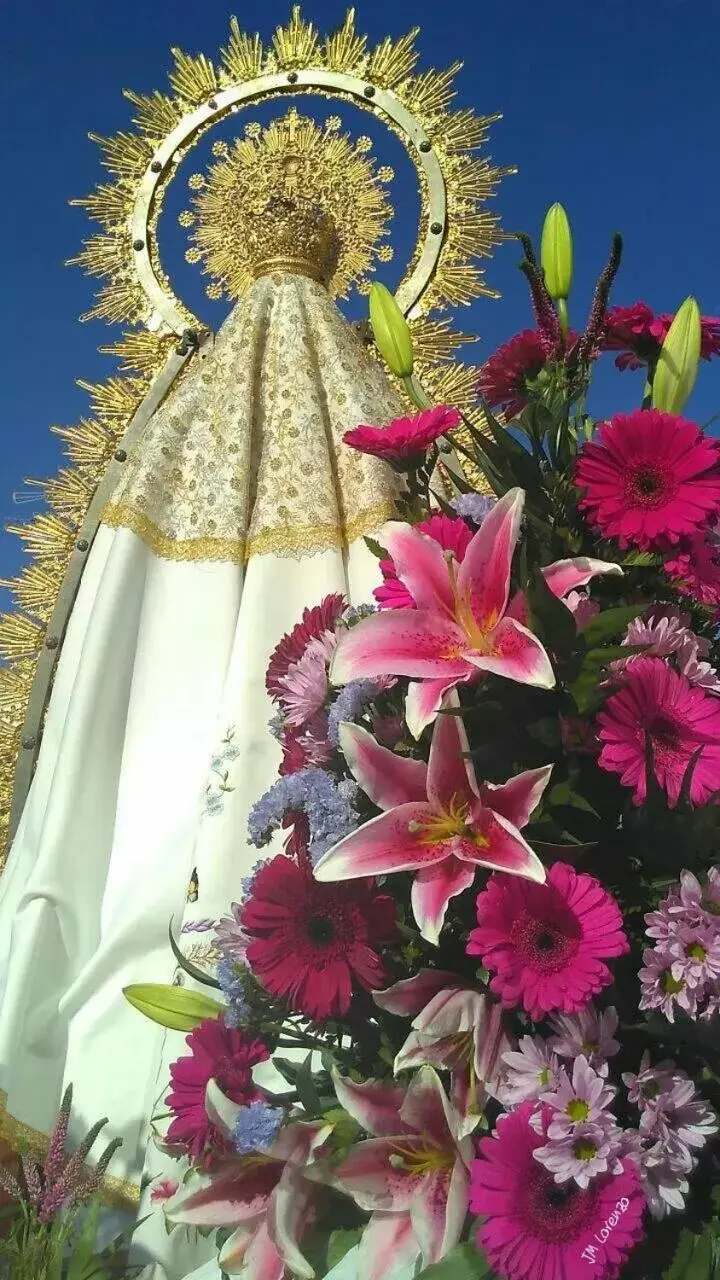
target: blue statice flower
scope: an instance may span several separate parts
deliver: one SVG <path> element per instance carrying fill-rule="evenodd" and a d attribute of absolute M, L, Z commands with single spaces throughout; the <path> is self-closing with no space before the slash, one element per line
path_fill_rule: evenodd
<path fill-rule="evenodd" d="M 226 1025 L 230 1027 L 238 1027 L 246 1024 L 250 1016 L 250 1009 L 245 997 L 244 992 L 237 965 L 230 959 L 226 957 L 219 961 L 216 970 L 216 975 L 222 991 L 228 1003 L 225 1011 L 224 1018 Z"/>
<path fill-rule="evenodd" d="M 288 812 L 303 812 L 308 820 L 310 831 L 309 853 L 313 861 L 357 827 L 359 819 L 352 805 L 339 789 L 330 773 L 319 768 L 309 768 L 280 778 L 251 809 L 248 824 L 248 836 L 250 843 L 257 847 L 265 846 Z"/>
<path fill-rule="evenodd" d="M 256 876 L 262 869 L 270 864 L 271 859 L 265 858 L 257 861 L 254 865 L 251 873 L 246 877 L 242 878 L 241 883 L 244 898 L 246 898 L 252 893 L 252 889 Z"/>
<path fill-rule="evenodd" d="M 495 505 L 496 499 L 488 496 L 476 493 L 469 493 L 460 495 L 453 500 L 451 505 L 458 515 L 470 521 L 479 527 Z"/>
<path fill-rule="evenodd" d="M 269 1146 L 276 1136 L 283 1122 L 284 1114 L 282 1108 L 274 1107 L 262 1101 L 255 1101 L 246 1106 L 240 1111 L 232 1133 L 232 1139 L 238 1154 L 245 1155 Z"/>
<path fill-rule="evenodd" d="M 327 735 L 330 742 L 337 747 L 339 743 L 339 726 L 342 721 L 354 721 L 361 713 L 378 691 L 378 682 L 370 679 L 359 679 L 351 681 L 343 687 L 329 710 L 327 724 Z"/>
<path fill-rule="evenodd" d="M 379 610 L 377 604 L 368 603 L 354 607 L 350 607 L 343 613 L 343 621 L 348 626 L 352 626 L 370 616 Z"/>

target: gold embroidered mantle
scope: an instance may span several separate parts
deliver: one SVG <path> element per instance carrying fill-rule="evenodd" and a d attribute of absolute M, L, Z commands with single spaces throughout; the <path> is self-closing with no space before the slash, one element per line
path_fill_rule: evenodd
<path fill-rule="evenodd" d="M 253 555 L 271 553 L 298 556 L 342 546 L 378 527 L 394 513 L 395 479 L 388 466 L 343 444 L 343 433 L 361 423 L 385 424 L 403 411 L 396 392 L 320 284 L 301 276 L 274 274 L 260 278 L 230 314 L 206 358 L 195 357 L 186 376 L 152 418 L 131 453 L 122 478 L 102 517 L 105 524 L 130 528 L 159 555 L 171 559 L 243 561 Z"/>

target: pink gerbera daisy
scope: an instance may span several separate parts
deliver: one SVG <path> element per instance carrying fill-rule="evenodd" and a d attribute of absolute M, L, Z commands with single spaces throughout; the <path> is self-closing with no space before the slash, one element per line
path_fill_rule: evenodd
<path fill-rule="evenodd" d="M 281 701 L 285 690 L 283 681 L 291 667 L 300 661 L 312 640 L 330 641 L 334 636 L 336 627 L 346 606 L 346 601 L 341 594 L 331 594 L 324 597 L 319 605 L 304 610 L 301 621 L 281 639 L 271 656 L 266 675 L 266 688 L 271 698 Z"/>
<path fill-rule="evenodd" d="M 359 426 L 345 433 L 344 442 L 359 451 L 397 463 L 410 459 L 419 464 L 423 461 L 428 448 L 441 436 L 457 427 L 461 420 L 459 412 L 453 408 L 441 405 L 421 412 L 412 417 L 396 419 L 385 427 Z"/>
<path fill-rule="evenodd" d="M 593 876 L 576 873 L 570 865 L 555 863 L 543 884 L 499 873 L 493 875 L 477 899 L 478 927 L 471 932 L 467 953 L 481 956 L 484 967 L 495 974 L 490 985 L 508 1009 L 522 1005 L 535 1022 L 551 1012 L 575 1013 L 613 980 L 605 960 L 628 951 L 620 907 Z"/>
<path fill-rule="evenodd" d="M 354 983 L 369 991 L 383 986 L 388 981 L 377 949 L 394 939 L 396 931 L 396 911 L 392 897 L 375 892 L 370 881 L 324 884 L 314 879 L 310 868 L 280 854 L 256 874 L 241 914 L 242 927 L 251 940 L 247 948 L 247 964 L 269 993 L 286 1000 L 293 1009 L 318 1020 L 343 1014 L 350 1008 Z"/>
<path fill-rule="evenodd" d="M 502 408 L 509 418 L 516 417 L 528 402 L 531 383 L 535 380 L 543 369 L 556 356 L 556 344 L 551 336 L 539 329 L 527 329 L 511 337 L 509 341 L 498 348 L 482 367 L 478 387 L 479 394 L 490 406 Z"/>
<path fill-rule="evenodd" d="M 687 539 L 683 539 L 671 559 L 665 562 L 664 569 L 680 593 L 691 597 L 702 604 L 716 610 L 720 610 L 720 548 L 715 531 L 704 530 Z"/>
<path fill-rule="evenodd" d="M 165 1101 L 174 1117 L 167 1131 L 167 1142 L 179 1146 L 194 1162 L 208 1165 L 213 1157 L 224 1152 L 228 1147 L 221 1133 L 210 1121 L 205 1106 L 206 1086 L 212 1078 L 225 1095 L 235 1102 L 245 1105 L 263 1097 L 253 1082 L 252 1068 L 270 1057 L 268 1049 L 262 1040 L 249 1036 L 240 1029 L 228 1027 L 221 1017 L 204 1021 L 185 1038 L 191 1054 L 182 1056 L 170 1065 L 172 1088 Z"/>
<path fill-rule="evenodd" d="M 639 805 L 646 799 L 648 747 L 651 755 L 654 775 L 658 784 L 666 793 L 671 806 L 676 805 L 689 764 L 694 760 L 689 796 L 693 804 L 704 804 L 720 786 L 720 702 L 674 670 L 660 658 L 640 656 L 624 669 L 622 687 L 610 697 L 598 716 L 599 736 L 603 744 L 599 759 L 602 769 L 620 774 L 621 783 L 634 789 L 634 802 Z"/>
<path fill-rule="evenodd" d="M 430 518 L 415 525 L 416 530 L 424 534 L 440 545 L 443 549 L 453 553 L 457 562 L 461 562 L 474 534 L 464 519 L 443 514 L 435 514 Z M 383 586 L 374 589 L 373 594 L 382 608 L 416 608 L 414 597 L 398 577 L 393 559 L 385 559 L 378 563 L 383 576 Z"/>
<path fill-rule="evenodd" d="M 637 1169 L 629 1159 L 622 1162 L 620 1174 L 599 1174 L 585 1190 L 573 1184 L 558 1186 L 552 1174 L 535 1159 L 534 1153 L 546 1140 L 529 1123 L 535 1109 L 533 1102 L 524 1102 L 517 1110 L 500 1118 L 495 1134 L 479 1141 L 479 1157 L 471 1166 L 470 1210 L 486 1219 L 478 1231 L 478 1240 L 494 1269 L 508 1280 L 572 1280 L 584 1275 L 590 1280 L 613 1280 L 618 1277 L 633 1247 L 642 1239 L 642 1218 L 646 1203 Z"/>
<path fill-rule="evenodd" d="M 717 442 L 704 435 L 693 422 L 651 408 L 617 416 L 599 426 L 593 439 L 584 445 L 576 463 L 576 483 L 585 493 L 579 505 L 604 538 L 617 538 L 622 547 L 659 548 L 695 532 L 720 506 L 720 454 Z"/>

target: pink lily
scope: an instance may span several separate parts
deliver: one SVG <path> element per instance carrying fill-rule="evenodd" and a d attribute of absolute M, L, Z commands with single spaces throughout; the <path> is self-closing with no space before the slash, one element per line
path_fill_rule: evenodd
<path fill-rule="evenodd" d="M 355 679 L 391 675 L 412 677 L 406 705 L 406 720 L 415 737 L 435 718 L 444 696 L 459 683 L 476 679 L 481 672 L 497 674 L 519 682 L 551 689 L 556 680 L 548 655 L 536 635 L 508 612 L 512 560 L 519 535 L 525 493 L 516 487 L 497 502 L 469 544 L 460 564 L 433 540 L 405 523 L 392 522 L 383 528 L 383 542 L 395 564 L 397 572 L 418 605 L 417 609 L 383 610 L 344 632 L 331 662 L 330 682 L 341 685 Z"/>
<path fill-rule="evenodd" d="M 451 1099 L 460 1116 L 463 1136 L 475 1128 L 481 1117 L 485 1095 L 498 1098 L 499 1075 L 503 1069 L 502 1055 L 514 1047 L 504 1032 L 501 1006 L 482 992 L 465 987 L 455 975 L 425 968 L 412 977 L 374 994 L 375 1003 L 388 1012 L 407 1017 L 414 1014 L 411 1032 L 395 1059 L 394 1073 L 428 1064 L 451 1072 Z"/>
<path fill-rule="evenodd" d="M 426 1065 L 417 1074 L 406 1091 L 383 1081 L 369 1081 L 361 1085 L 335 1075 L 335 1089 L 339 1103 L 373 1138 L 356 1143 L 334 1173 L 334 1184 L 372 1215 L 360 1243 L 357 1272 L 366 1280 L 388 1280 L 405 1267 L 410 1275 L 419 1258 L 424 1266 L 438 1261 L 459 1242 L 467 1212 L 471 1138 L 462 1135 L 460 1118 L 445 1094 L 436 1072 Z"/>
<path fill-rule="evenodd" d="M 605 575 L 622 575 L 624 571 L 619 564 L 588 557 L 577 557 L 557 561 L 541 570 L 546 583 L 553 594 L 564 603 L 573 614 L 578 631 L 583 630 L 592 616 L 599 612 L 599 606 L 585 594 L 579 592 L 578 588 L 584 587 L 595 577 Z M 523 591 L 518 591 L 508 606 L 508 614 L 526 626 L 528 618 L 527 602 Z"/>
<path fill-rule="evenodd" d="M 412 870 L 417 872 L 411 892 L 412 908 L 421 933 L 430 942 L 437 943 L 450 899 L 472 886 L 478 868 L 498 870 L 543 882 L 546 873 L 540 860 L 520 834 L 540 800 L 549 779 L 552 766 L 524 772 L 502 785 L 478 784 L 472 762 L 462 754 L 469 750 L 462 719 L 456 714 L 440 714 L 433 729 L 429 763 L 404 758 L 383 747 L 363 728 L 347 722 L 340 725 L 340 746 L 352 774 L 370 799 L 384 812 L 345 837 L 319 860 L 313 874 L 320 881 L 337 881 Z"/>
<path fill-rule="evenodd" d="M 303 1176 L 332 1132 L 332 1124 L 297 1122 L 282 1128 L 268 1148 L 249 1155 L 226 1160 L 208 1174 L 193 1173 L 164 1207 L 168 1221 L 201 1227 L 236 1228 L 221 1249 L 218 1261 L 223 1271 L 230 1275 L 242 1274 L 245 1280 L 282 1280 L 288 1270 L 301 1280 L 314 1280 L 315 1272 L 299 1248 L 302 1235 L 312 1216 L 312 1202 L 318 1186 Z M 241 1107 L 224 1096 L 214 1081 L 208 1083 L 205 1103 L 213 1123 L 229 1136 Z"/>

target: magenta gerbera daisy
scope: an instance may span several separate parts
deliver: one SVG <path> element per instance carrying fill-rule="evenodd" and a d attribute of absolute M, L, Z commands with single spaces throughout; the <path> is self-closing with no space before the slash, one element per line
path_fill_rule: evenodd
<path fill-rule="evenodd" d="M 622 1161 L 621 1173 L 598 1175 L 585 1190 L 571 1184 L 560 1186 L 533 1155 L 546 1139 L 529 1124 L 536 1104 L 526 1101 L 515 1111 L 500 1118 L 495 1134 L 479 1141 L 479 1157 L 471 1166 L 470 1210 L 486 1219 L 478 1230 L 478 1240 L 494 1269 L 508 1280 L 572 1280 L 584 1275 L 589 1280 L 613 1280 L 618 1277 L 632 1249 L 643 1238 L 642 1219 L 646 1203 L 638 1172 L 631 1160 Z"/>
<path fill-rule="evenodd" d="M 674 317 L 671 313 L 654 314 L 651 308 L 644 302 L 637 302 L 631 305 L 611 308 L 606 314 L 604 334 L 601 339 L 601 349 L 620 351 L 614 363 L 620 370 L 640 368 L 657 360 L 660 350 Z M 705 315 L 701 320 L 701 357 L 707 360 L 720 353 L 720 319 Z"/>
<path fill-rule="evenodd" d="M 592 875 L 576 873 L 571 866 L 558 862 L 550 868 L 545 884 L 496 873 L 477 899 L 478 927 L 471 932 L 467 953 L 481 956 L 484 967 L 495 975 L 490 985 L 508 1009 L 522 1005 L 532 1019 L 538 1021 L 551 1012 L 577 1013 L 613 979 L 605 960 L 628 951 L 628 943 L 622 927 L 622 914 L 615 900 Z"/>
<path fill-rule="evenodd" d="M 533 382 L 542 370 L 556 355 L 556 344 L 551 337 L 540 329 L 527 329 L 511 337 L 509 341 L 498 348 L 482 367 L 478 387 L 479 394 L 490 406 L 502 408 L 509 418 L 516 416 L 529 401 L 529 384 Z"/>
<path fill-rule="evenodd" d="M 359 451 L 397 463 L 410 459 L 421 463 L 429 447 L 441 436 L 457 427 L 461 420 L 459 412 L 453 408 L 441 405 L 421 412 L 412 417 L 400 418 L 383 427 L 361 425 L 345 433 L 344 442 Z"/>
<path fill-rule="evenodd" d="M 255 1086 L 252 1075 L 253 1066 L 270 1058 L 268 1048 L 262 1040 L 249 1036 L 243 1030 L 228 1027 L 222 1017 L 204 1021 L 185 1038 L 191 1053 L 179 1057 L 170 1067 L 172 1089 L 165 1100 L 174 1117 L 167 1131 L 167 1142 L 179 1147 L 196 1163 L 208 1164 L 213 1157 L 223 1153 L 228 1147 L 221 1133 L 210 1121 L 205 1106 L 206 1086 L 212 1078 L 225 1095 L 236 1103 L 247 1104 L 263 1097 Z"/>
<path fill-rule="evenodd" d="M 396 936 L 396 909 L 391 896 L 375 892 L 369 880 L 327 885 L 314 880 L 311 867 L 279 854 L 255 875 L 249 896 L 241 911 L 241 926 L 250 939 L 246 955 L 249 968 L 270 993 L 287 1001 L 293 1009 L 319 1020 L 346 1013 L 351 1004 L 354 985 L 371 991 L 384 985 L 387 979 L 377 950 Z"/>
<path fill-rule="evenodd" d="M 301 621 L 287 634 L 280 641 L 271 655 L 266 674 L 266 687 L 269 694 L 275 701 L 282 701 L 286 691 L 284 681 L 291 667 L 299 663 L 312 641 L 331 642 L 335 629 L 346 606 L 346 601 L 341 594 L 331 594 L 324 597 L 319 605 L 304 610 Z"/>
<path fill-rule="evenodd" d="M 672 579 L 677 590 L 711 609 L 720 610 L 720 547 L 718 543 L 716 530 L 703 530 L 690 538 L 682 540 L 671 559 L 666 561 L 664 567 L 666 574 Z"/>
<path fill-rule="evenodd" d="M 424 534 L 440 545 L 445 551 L 451 551 L 458 563 L 462 561 L 468 546 L 472 540 L 473 532 L 464 519 L 439 513 L 422 522 L 417 523 L 414 527 L 417 531 Z M 416 608 L 414 598 L 403 582 L 398 578 L 394 561 L 389 558 L 378 562 L 383 576 L 383 585 L 373 590 L 375 598 L 382 608 Z"/>
<path fill-rule="evenodd" d="M 695 532 L 720 506 L 720 453 L 717 442 L 704 435 L 698 426 L 682 418 L 647 408 L 630 414 L 620 414 L 599 426 L 592 440 L 584 445 L 576 464 L 576 482 L 584 494 L 579 505 L 603 537 L 617 539 L 622 547 L 633 545 L 644 549 L 661 548 Z"/>
<path fill-rule="evenodd" d="M 641 804 L 646 799 L 648 746 L 657 783 L 666 792 L 670 806 L 676 805 L 689 764 L 695 758 L 690 788 L 690 798 L 693 804 L 703 804 L 720 786 L 720 701 L 675 671 L 662 658 L 640 656 L 623 670 L 621 688 L 610 697 L 598 715 L 599 737 L 603 744 L 599 759 L 600 767 L 619 774 L 623 785 L 633 788 L 635 804 Z"/>

